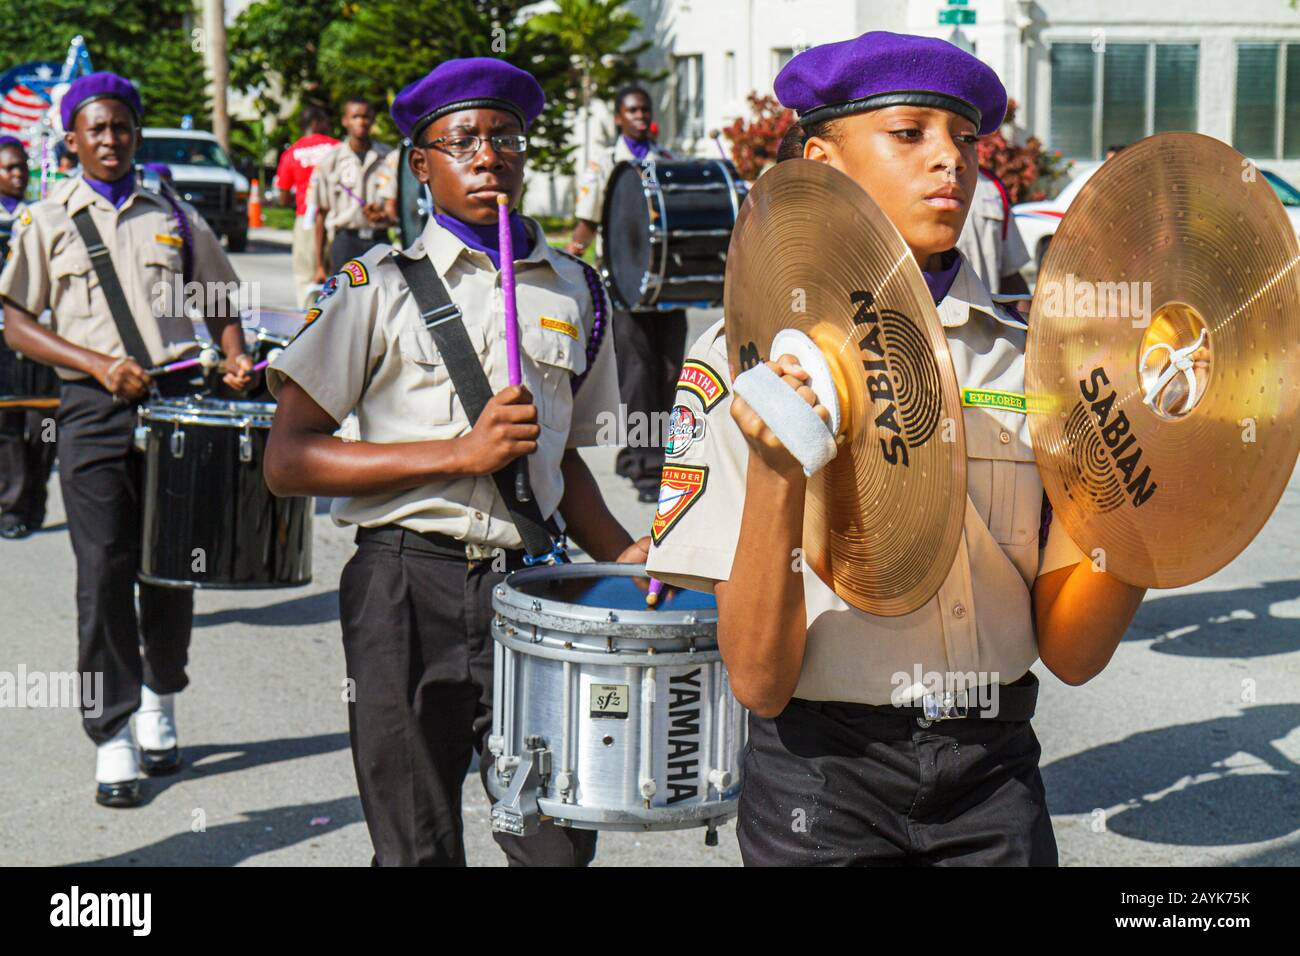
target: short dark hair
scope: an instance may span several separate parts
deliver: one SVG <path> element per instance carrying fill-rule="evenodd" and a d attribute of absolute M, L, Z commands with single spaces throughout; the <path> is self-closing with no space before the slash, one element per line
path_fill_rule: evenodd
<path fill-rule="evenodd" d="M 809 138 L 816 137 L 828 140 L 838 145 L 841 141 L 841 133 L 836 119 L 830 118 L 812 122 L 806 127 L 797 122 L 792 123 L 784 135 L 777 151 L 777 163 L 789 159 L 802 158 L 804 154 L 804 145 Z"/>
<path fill-rule="evenodd" d="M 375 106 L 367 97 L 360 95 L 352 95 L 344 100 L 343 105 L 344 111 L 349 105 L 356 104 L 360 104 L 364 106 L 372 112 L 376 112 Z"/>
<path fill-rule="evenodd" d="M 616 112 L 620 109 L 625 98 L 634 95 L 640 95 L 644 96 L 649 104 L 653 107 L 653 100 L 647 90 L 639 85 L 632 84 L 621 87 L 616 93 L 613 101 Z"/>
<path fill-rule="evenodd" d="M 328 114 L 323 108 L 313 105 L 308 105 L 301 111 L 299 123 L 301 128 L 306 129 L 311 129 L 329 123 L 330 119 Z"/>

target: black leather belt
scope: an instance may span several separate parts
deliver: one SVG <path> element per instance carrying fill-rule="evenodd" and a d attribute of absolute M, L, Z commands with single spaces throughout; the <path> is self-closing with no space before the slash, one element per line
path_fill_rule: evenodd
<path fill-rule="evenodd" d="M 981 686 L 957 692 L 927 694 L 920 705 L 897 706 L 797 699 L 791 701 L 805 708 L 821 712 L 838 712 L 845 715 L 874 714 L 914 719 L 923 727 L 937 721 L 953 719 L 978 719 L 1011 722 L 1029 721 L 1035 712 L 1039 681 L 1031 670 L 1013 683 Z"/>
<path fill-rule="evenodd" d="M 356 543 L 379 543 L 401 550 L 409 550 L 467 562 L 490 561 L 497 554 L 504 554 L 508 568 L 522 566 L 524 551 L 519 549 L 494 548 L 489 546 L 472 544 L 435 532 L 416 532 L 394 524 L 374 528 L 358 527 L 355 539 Z"/>

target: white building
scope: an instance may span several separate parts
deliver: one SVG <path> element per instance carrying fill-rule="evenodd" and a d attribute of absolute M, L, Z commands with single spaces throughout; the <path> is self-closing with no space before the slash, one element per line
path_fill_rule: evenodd
<path fill-rule="evenodd" d="M 1108 145 L 1129 143 L 1155 132 L 1188 129 L 1217 137 L 1291 181 L 1300 184 L 1300 13 L 1285 0 L 968 0 L 977 22 L 961 28 L 977 55 L 996 70 L 1019 107 L 1013 134 L 1018 142 L 1032 134 L 1072 160 L 1099 160 Z M 662 141 L 681 152 L 713 155 L 708 133 L 748 113 L 747 92 L 771 93 L 773 77 L 796 50 L 878 29 L 949 38 L 953 28 L 938 23 L 944 0 L 632 0 L 653 45 L 641 61 L 646 70 L 669 70 L 670 78 L 653 86 Z M 533 211 L 563 214 L 571 210 L 571 184 L 557 180 L 530 186 L 529 205 Z M 592 127 L 612 136 L 608 111 L 602 109 Z"/>

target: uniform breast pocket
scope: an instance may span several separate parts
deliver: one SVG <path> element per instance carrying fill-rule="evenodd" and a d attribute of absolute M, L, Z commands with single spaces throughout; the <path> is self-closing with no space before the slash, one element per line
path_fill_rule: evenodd
<path fill-rule="evenodd" d="M 183 289 L 181 315 L 176 314 L 177 298 L 174 285 L 184 265 L 180 249 L 158 244 L 146 249 L 141 255 L 140 260 L 146 271 L 145 291 L 159 318 L 184 318 L 192 303 L 198 307 L 199 313 L 192 317 L 201 319 L 209 308 L 215 308 L 213 293 L 206 290 L 200 295 L 193 286 Z M 194 276 L 185 276 L 184 280 L 191 283 Z"/>
<path fill-rule="evenodd" d="M 576 318 L 542 316 L 540 320 L 521 321 L 521 348 L 524 354 L 522 363 L 525 380 L 537 403 L 539 420 L 542 426 L 560 432 L 567 431 L 573 414 L 572 380 L 587 368 L 581 327 Z"/>
<path fill-rule="evenodd" d="M 995 540 L 1001 545 L 1012 548 L 1037 547 L 1043 489 L 1022 413 L 967 407 L 964 415 L 968 463 L 968 490 L 973 504 Z"/>
<path fill-rule="evenodd" d="M 98 286 L 98 278 L 93 269 L 88 252 L 79 244 L 70 244 L 51 258 L 50 267 L 52 285 L 50 303 L 52 311 L 62 321 L 72 318 L 90 318 L 92 314 L 91 290 Z"/>
<path fill-rule="evenodd" d="M 445 426 L 453 423 L 453 402 L 455 391 L 446 363 L 429 333 L 425 330 L 412 326 L 403 329 L 399 335 L 398 344 L 402 362 L 401 376 L 403 383 L 404 401 L 413 420 L 436 426 Z"/>

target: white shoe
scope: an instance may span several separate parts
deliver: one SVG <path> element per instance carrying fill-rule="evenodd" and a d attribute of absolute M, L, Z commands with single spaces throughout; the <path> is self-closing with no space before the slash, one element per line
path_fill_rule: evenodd
<path fill-rule="evenodd" d="M 126 783 L 138 779 L 140 775 L 139 753 L 129 720 L 115 736 L 97 747 L 96 776 L 97 783 L 106 784 Z"/>
<path fill-rule="evenodd" d="M 174 711 L 175 694 L 160 695 L 143 684 L 141 690 L 141 704 L 135 715 L 135 730 L 136 738 L 142 750 L 154 752 L 169 751 L 177 746 L 177 736 Z"/>

